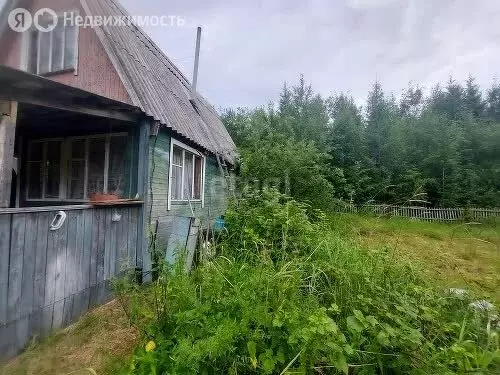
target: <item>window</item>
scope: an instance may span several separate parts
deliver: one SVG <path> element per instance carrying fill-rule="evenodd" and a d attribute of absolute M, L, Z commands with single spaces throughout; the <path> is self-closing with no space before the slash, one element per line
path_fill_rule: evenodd
<path fill-rule="evenodd" d="M 203 201 L 204 159 L 197 151 L 179 143 L 172 139 L 171 165 L 170 196 L 170 201 Z"/>
<path fill-rule="evenodd" d="M 115 194 L 123 198 L 131 197 L 132 142 L 129 136 L 121 134 L 112 134 L 110 135 L 68 138 L 63 140 L 39 140 L 30 142 L 28 146 L 27 177 L 27 187 L 26 196 L 27 200 L 61 200 L 86 201 L 93 193 L 108 193 Z"/>
<path fill-rule="evenodd" d="M 62 140 L 49 140 L 44 142 L 37 141 L 30 144 L 28 155 L 27 172 L 27 185 L 30 187 L 27 192 L 27 199 L 58 199 L 60 194 L 61 170 L 61 156 Z"/>
<path fill-rule="evenodd" d="M 77 27 L 74 25 L 65 25 L 64 18 L 59 17 L 56 27 L 51 32 L 41 32 L 37 30 L 32 30 L 29 35 L 28 49 L 27 54 L 28 58 L 27 67 L 28 72 L 36 74 L 44 74 L 60 72 L 70 70 L 75 70 L 77 65 L 76 61 L 77 59 L 78 38 Z M 44 19 L 40 21 L 43 26 L 48 26 L 48 21 L 46 21 L 47 25 L 43 25 Z"/>

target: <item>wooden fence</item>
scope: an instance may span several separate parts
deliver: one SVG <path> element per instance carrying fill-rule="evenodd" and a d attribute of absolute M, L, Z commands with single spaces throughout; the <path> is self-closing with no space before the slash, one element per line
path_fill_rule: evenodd
<path fill-rule="evenodd" d="M 337 212 L 366 213 L 382 216 L 399 217 L 403 217 L 428 221 L 440 221 L 444 222 L 455 221 L 482 221 L 494 218 L 500 218 L 500 209 L 465 208 L 432 208 L 408 206 L 380 205 L 365 205 L 357 206 L 348 204 L 342 205 L 337 206 Z"/>
<path fill-rule="evenodd" d="M 142 207 L 138 205 L 125 206 L 95 208 L 91 206 L 70 206 L 66 207 L 5 210 L 0 210 L 0 359 L 10 357 L 21 351 L 33 336 L 46 336 L 54 329 L 61 328 L 75 321 L 92 307 L 110 300 L 110 279 L 120 274 L 123 270 L 136 267 L 140 262 L 141 253 L 137 253 L 138 243 L 138 220 Z M 53 219 L 60 210 L 68 216 L 59 229 L 50 228 Z"/>

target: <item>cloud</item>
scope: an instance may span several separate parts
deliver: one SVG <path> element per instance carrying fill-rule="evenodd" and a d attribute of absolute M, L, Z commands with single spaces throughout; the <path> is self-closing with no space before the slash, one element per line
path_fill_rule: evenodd
<path fill-rule="evenodd" d="M 382 7 L 386 7 L 399 0 L 348 0 L 347 3 L 351 8 L 358 9 L 377 8 Z"/>
<path fill-rule="evenodd" d="M 386 92 L 398 94 L 412 81 L 429 87 L 440 81 L 446 81 L 451 73 L 457 80 L 465 80 L 471 72 L 482 86 L 487 87 L 499 73 L 500 43 L 500 29 L 497 25 L 500 18 L 500 2 L 485 0 L 361 0 L 275 0 L 271 1 L 215 0 L 172 0 L 168 1 L 146 0 L 119 0 L 133 15 L 175 15 L 189 20 L 185 27 L 150 27 L 145 30 L 159 46 L 190 79 L 192 73 L 196 26 L 203 26 L 200 67 L 199 89 L 216 107 L 264 105 L 271 100 L 276 100 L 284 82 L 295 83 L 302 72 L 314 89 L 324 95 L 342 91 L 351 93 L 359 102 L 365 99 L 373 81 L 380 80 Z"/>
<path fill-rule="evenodd" d="M 500 36 L 496 20 L 500 19 L 500 2 L 480 0 L 473 3 L 467 0 L 346 0 L 342 1 L 314 0 L 305 1 L 295 0 L 254 1 L 222 0 L 173 0 L 166 2 L 151 0 L 121 0 L 132 14 L 165 14 L 182 16 L 189 20 L 188 26 L 181 28 L 151 28 L 145 29 L 187 76 L 191 78 L 194 52 L 195 29 L 197 25 L 203 26 L 199 83 L 200 90 L 216 107 L 264 105 L 271 100 L 276 100 L 284 82 L 296 83 L 301 72 L 323 96 L 342 91 L 349 92 L 359 101 L 364 100 L 373 82 L 379 80 L 386 91 L 398 94 L 411 81 L 428 86 L 447 80 L 450 73 L 461 81 L 472 73 L 483 86 L 489 85 L 499 69 L 496 63 L 500 55 L 500 46 L 496 42 Z"/>

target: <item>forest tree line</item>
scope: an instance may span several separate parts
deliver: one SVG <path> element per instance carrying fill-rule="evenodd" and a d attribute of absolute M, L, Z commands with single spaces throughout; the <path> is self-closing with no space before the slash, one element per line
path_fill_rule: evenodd
<path fill-rule="evenodd" d="M 284 85 L 278 101 L 255 109 L 226 109 L 221 116 L 239 150 L 241 157 L 239 172 L 245 181 L 279 181 L 280 187 L 299 200 L 311 202 L 313 206 L 322 207 L 340 200 L 356 203 L 379 202 L 395 204 L 414 204 L 441 207 L 475 206 L 480 207 L 500 207 L 500 84 L 495 82 L 484 93 L 472 77 L 462 84 L 450 78 L 447 83 L 436 85 L 427 96 L 421 86 L 410 84 L 398 98 L 385 92 L 378 81 L 371 89 L 364 105 L 359 106 L 350 95 L 342 93 L 326 97 L 319 95 L 301 77 L 298 83 L 291 87 Z"/>

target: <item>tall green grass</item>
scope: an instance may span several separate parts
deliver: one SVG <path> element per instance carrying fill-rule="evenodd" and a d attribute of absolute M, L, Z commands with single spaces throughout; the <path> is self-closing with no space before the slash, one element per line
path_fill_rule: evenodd
<path fill-rule="evenodd" d="M 130 314 L 132 321 L 139 322 L 144 332 L 144 346 L 137 348 L 129 373 L 139 374 L 412 374 L 493 373 L 500 370 L 500 354 L 496 322 L 493 312 L 477 311 L 470 307 L 472 296 L 447 293 L 423 278 L 418 268 L 410 263 L 398 260 L 390 249 L 368 251 L 352 243 L 323 214 L 272 191 L 249 195 L 234 203 L 226 216 L 227 230 L 214 245 L 217 255 L 205 261 L 190 274 L 184 274 L 182 263 L 162 268 L 160 277 L 146 296 L 136 295 Z"/>

